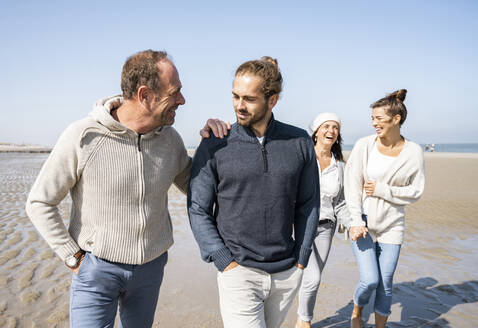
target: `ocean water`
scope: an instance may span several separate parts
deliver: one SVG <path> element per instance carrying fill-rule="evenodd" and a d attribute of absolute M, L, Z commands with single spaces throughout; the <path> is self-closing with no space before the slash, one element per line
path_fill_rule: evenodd
<path fill-rule="evenodd" d="M 435 144 L 435 152 L 450 152 L 469 153 L 478 153 L 478 143 L 458 143 L 456 144 Z M 423 143 L 421 146 L 424 147 Z"/>
<path fill-rule="evenodd" d="M 465 153 L 478 153 L 478 143 L 451 143 L 449 144 L 435 144 L 435 152 L 444 152 Z M 343 146 L 343 150 L 352 150 L 353 146 L 353 145 L 348 144 L 344 144 Z M 425 144 L 419 144 L 421 145 L 424 150 L 425 148 Z"/>

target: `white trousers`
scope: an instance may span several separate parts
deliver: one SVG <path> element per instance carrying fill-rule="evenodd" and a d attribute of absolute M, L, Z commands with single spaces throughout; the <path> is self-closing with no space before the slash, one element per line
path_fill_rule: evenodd
<path fill-rule="evenodd" d="M 270 274 L 264 271 L 240 265 L 232 269 L 224 272 L 218 272 L 218 285 L 221 315 L 225 328 L 279 328 L 285 319 L 286 315 L 299 288 L 301 282 L 303 271 L 295 266 L 287 270 L 278 273 Z"/>
<path fill-rule="evenodd" d="M 336 224 L 333 222 L 328 222 L 330 223 L 319 224 L 313 246 L 313 251 L 310 257 L 307 268 L 305 268 L 301 286 L 299 291 L 299 295 L 298 299 L 299 303 L 298 308 L 298 315 L 301 319 L 301 320 L 310 322 L 313 318 L 313 313 L 316 302 L 317 295 L 323 272 L 331 247 Z"/>

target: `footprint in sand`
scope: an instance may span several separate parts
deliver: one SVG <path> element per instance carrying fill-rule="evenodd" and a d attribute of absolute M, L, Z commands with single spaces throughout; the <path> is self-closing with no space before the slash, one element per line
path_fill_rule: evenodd
<path fill-rule="evenodd" d="M 22 235 L 21 232 L 17 231 L 18 232 L 15 232 L 11 238 L 7 240 L 7 245 L 10 246 L 18 244 L 22 239 Z"/>
<path fill-rule="evenodd" d="M 8 228 L 4 230 L 4 233 L 7 235 L 9 235 L 14 232 L 14 229 L 12 228 Z"/>
<path fill-rule="evenodd" d="M 30 286 L 31 284 L 32 279 L 34 275 L 34 273 L 39 264 L 35 263 L 30 263 L 23 271 L 26 273 L 19 279 L 18 286 L 21 289 L 25 289 L 25 288 Z"/>
<path fill-rule="evenodd" d="M 25 243 L 25 245 L 29 245 L 33 243 L 34 242 L 38 241 L 38 234 L 34 231 L 28 231 L 28 237 Z"/>
<path fill-rule="evenodd" d="M 2 287 L 6 285 L 7 285 L 10 280 L 9 277 L 5 276 L 0 276 L 0 287 Z"/>
<path fill-rule="evenodd" d="M 8 304 L 7 306 L 7 301 L 1 301 L 0 304 L 0 314 L 6 311 Z"/>
<path fill-rule="evenodd" d="M 41 295 L 41 293 L 37 291 L 27 291 L 20 295 L 21 300 L 25 306 L 31 303 L 36 301 Z"/>
<path fill-rule="evenodd" d="M 2 265 L 14 258 L 17 257 L 20 252 L 20 250 L 18 249 L 15 249 L 11 250 L 3 251 L 1 256 L 0 257 L 0 265 Z"/>
<path fill-rule="evenodd" d="M 68 293 L 70 288 L 71 282 L 71 280 L 69 279 L 65 279 L 57 285 L 56 288 L 55 288 L 58 293 L 63 294 Z"/>
<path fill-rule="evenodd" d="M 56 326 L 65 321 L 69 318 L 69 310 L 68 306 L 62 306 L 64 307 L 54 312 L 48 317 L 47 322 L 53 326 Z"/>
<path fill-rule="evenodd" d="M 7 268 L 6 266 L 7 272 L 12 272 L 13 270 L 14 269 L 21 265 L 22 263 L 16 259 L 14 260 L 10 262 L 9 261 L 9 265 Z"/>
<path fill-rule="evenodd" d="M 21 218 L 17 220 L 19 224 L 22 224 L 24 226 L 31 226 L 31 222 L 29 218 L 28 217 L 25 217 Z"/>
<path fill-rule="evenodd" d="M 57 267 L 57 265 L 53 265 L 55 264 L 51 265 L 50 265 L 43 269 L 43 270 L 40 275 L 40 280 L 42 280 L 46 278 L 50 277 Z"/>
<path fill-rule="evenodd" d="M 17 223 L 15 222 L 10 222 L 8 225 L 8 227 L 13 228 L 17 226 Z"/>
<path fill-rule="evenodd" d="M 15 317 L 8 317 L 5 322 L 6 323 L 2 324 L 2 327 L 7 328 L 15 328 L 17 327 L 18 319 Z"/>
<path fill-rule="evenodd" d="M 23 262 L 26 262 L 24 263 L 30 262 L 32 258 L 33 258 L 36 253 L 36 251 L 32 248 L 28 248 L 23 254 Z"/>
<path fill-rule="evenodd" d="M 40 260 L 44 260 L 49 259 L 54 257 L 54 253 L 52 251 L 48 250 L 46 251 L 44 251 L 40 256 Z"/>
<path fill-rule="evenodd" d="M 0 244 L 2 244 L 5 239 L 6 239 L 7 235 L 6 233 L 2 231 L 1 233 L 0 231 Z"/>
<path fill-rule="evenodd" d="M 52 288 L 50 288 L 47 292 L 47 298 L 49 303 L 50 303 L 54 302 L 57 298 L 61 296 L 60 294 L 56 293 L 55 289 L 57 289 L 54 287 Z"/>

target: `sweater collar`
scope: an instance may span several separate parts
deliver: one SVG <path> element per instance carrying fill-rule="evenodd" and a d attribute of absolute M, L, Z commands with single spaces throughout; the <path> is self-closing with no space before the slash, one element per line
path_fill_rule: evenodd
<path fill-rule="evenodd" d="M 337 168 L 338 166 L 337 162 L 333 153 L 332 152 L 331 157 L 330 163 L 322 172 L 320 165 L 319 159 L 317 158 L 316 158 L 319 175 L 322 176 L 322 174 L 326 174 L 328 172 L 333 170 Z"/>
<path fill-rule="evenodd" d="M 121 106 L 124 100 L 121 95 L 117 95 L 98 100 L 93 107 L 93 111 L 89 114 L 93 119 L 99 123 L 104 126 L 113 133 L 118 134 L 123 134 L 128 135 L 136 138 L 139 134 L 119 122 L 115 120 L 111 114 L 111 111 Z M 148 138 L 159 133 L 163 130 L 162 126 L 142 135 L 144 138 Z"/>
<path fill-rule="evenodd" d="M 387 181 L 391 175 L 393 175 L 403 166 L 410 160 L 410 156 L 414 156 L 410 154 L 411 147 L 409 139 L 404 138 L 405 143 L 403 148 L 399 155 L 395 159 L 384 175 L 379 178 L 379 182 L 383 181 Z M 373 149 L 373 147 L 376 147 L 376 143 L 377 135 L 372 135 L 368 137 L 367 144 L 366 160 L 368 161 L 368 157 Z"/>
<path fill-rule="evenodd" d="M 250 127 L 241 125 L 236 122 L 236 129 L 239 135 L 240 136 L 245 140 L 255 142 L 257 141 L 257 137 L 254 133 Z M 273 114 L 272 114 L 264 135 L 266 141 L 269 137 L 273 135 L 276 129 L 277 123 L 275 119 Z"/>

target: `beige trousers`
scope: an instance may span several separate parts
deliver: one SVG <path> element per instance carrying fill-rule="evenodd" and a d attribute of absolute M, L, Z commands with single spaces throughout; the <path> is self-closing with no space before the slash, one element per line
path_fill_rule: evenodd
<path fill-rule="evenodd" d="M 241 266 L 240 265 L 232 269 L 224 272 L 218 272 L 218 284 L 221 315 L 225 328 L 279 328 L 285 318 L 300 285 L 303 271 L 295 266 L 287 270 L 278 273 L 270 274 L 258 269 Z"/>

